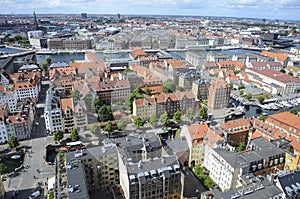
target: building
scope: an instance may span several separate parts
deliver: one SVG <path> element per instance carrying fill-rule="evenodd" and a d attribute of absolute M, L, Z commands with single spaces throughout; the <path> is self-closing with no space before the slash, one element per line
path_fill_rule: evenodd
<path fill-rule="evenodd" d="M 222 61 L 218 62 L 218 65 L 220 69 L 226 69 L 230 70 L 239 71 L 243 70 L 245 66 L 243 62 L 239 61 L 225 60 L 227 61 Z"/>
<path fill-rule="evenodd" d="M 250 62 L 248 65 L 249 68 L 252 68 L 260 70 L 267 68 L 271 70 L 281 71 L 279 70 L 283 69 L 283 65 L 279 62 Z"/>
<path fill-rule="evenodd" d="M 156 198 L 154 199 L 175 198 L 181 198 L 181 175 L 180 166 L 175 156 L 169 156 L 158 158 L 153 159 L 146 161 L 141 161 L 137 163 L 131 163 L 126 159 L 127 157 L 121 155 L 123 153 L 119 154 L 120 178 L 120 183 L 122 187 L 126 199 L 149 199 Z"/>
<path fill-rule="evenodd" d="M 201 67 L 204 61 L 204 59 L 201 55 L 201 53 L 197 54 L 199 53 L 192 51 L 188 51 L 186 54 L 186 61 L 192 65 L 196 67 Z"/>
<path fill-rule="evenodd" d="M 180 134 L 181 137 L 185 137 L 186 140 L 189 148 L 189 158 L 188 165 L 194 165 L 192 166 L 198 165 L 202 165 L 204 161 L 205 149 L 204 138 L 206 135 L 208 130 L 208 126 L 205 122 L 204 124 L 195 124 L 188 126 L 183 126 L 181 131 Z"/>
<path fill-rule="evenodd" d="M 154 98 L 143 98 L 141 99 L 135 99 L 133 103 L 133 116 L 136 116 L 141 118 L 144 120 L 148 120 L 151 115 L 155 115 L 156 117 L 156 103 Z"/>
<path fill-rule="evenodd" d="M 86 105 L 84 100 L 79 100 L 81 101 L 74 101 L 74 121 L 75 127 L 76 127 L 78 131 L 83 131 L 87 130 L 88 126 L 87 109 Z"/>
<path fill-rule="evenodd" d="M 224 80 L 215 78 L 211 82 L 208 91 L 208 105 L 207 103 L 208 108 L 213 109 L 219 109 L 226 108 L 228 105 L 230 97 L 230 93 L 231 91 L 230 87 Z"/>
<path fill-rule="evenodd" d="M 186 90 L 191 90 L 192 88 L 192 86 L 193 82 L 201 78 L 201 76 L 199 72 L 193 71 L 191 71 L 187 73 L 183 73 L 179 75 L 178 86 L 179 86 L 185 89 Z"/>
<path fill-rule="evenodd" d="M 252 68 L 246 68 L 245 72 L 249 73 L 248 74 L 249 80 L 253 81 L 257 87 L 262 89 L 272 94 L 294 94 L 299 92 L 300 88 L 300 79 L 291 76 L 282 72 L 268 69 L 267 68 L 260 70 Z"/>
<path fill-rule="evenodd" d="M 295 170 L 297 171 L 289 172 L 278 172 L 278 177 L 276 181 L 276 183 L 277 187 L 281 190 L 283 194 L 282 198 L 290 199 L 299 198 L 300 196 L 299 192 L 300 188 L 300 174 L 299 170 Z"/>
<path fill-rule="evenodd" d="M 242 119 L 231 120 L 221 124 L 221 128 L 222 128 L 226 139 L 228 144 L 235 147 L 239 146 L 240 143 L 244 143 L 245 145 L 246 146 L 248 142 L 248 138 L 249 134 L 252 129 L 252 125 L 250 119 L 246 118 L 242 118 Z"/>
<path fill-rule="evenodd" d="M 73 98 L 63 98 L 65 99 L 60 99 L 60 103 L 62 114 L 63 124 L 63 128 L 66 133 L 70 133 L 75 126 L 74 121 L 74 107 Z"/>
<path fill-rule="evenodd" d="M 117 147 L 112 144 L 104 144 L 104 146 L 95 147 L 86 149 L 83 151 L 77 151 L 66 153 L 66 165 L 67 169 L 72 166 L 72 162 L 77 161 L 82 165 L 82 170 L 83 176 L 79 176 L 84 179 L 83 186 L 84 187 L 86 186 L 88 191 L 103 191 L 107 190 L 114 185 L 119 184 L 119 175 L 117 155 Z M 67 174 L 67 178 L 69 178 L 68 173 Z"/>
<path fill-rule="evenodd" d="M 8 89 L 8 90 L 3 86 L 1 84 L 0 89 L 0 105 L 4 105 L 7 104 L 10 112 L 12 113 L 16 113 L 17 111 L 17 103 L 18 99 L 17 97 L 17 93 L 12 90 L 13 89 Z"/>
<path fill-rule="evenodd" d="M 91 49 L 92 47 L 92 40 L 88 39 L 81 40 L 77 39 L 65 39 L 57 38 L 47 39 L 47 45 L 49 49 L 69 49 L 80 50 Z"/>
<path fill-rule="evenodd" d="M 54 133 L 55 131 L 59 130 L 63 131 L 64 130 L 62 114 L 61 106 L 60 101 L 60 97 L 55 94 L 55 90 L 57 90 L 53 87 L 47 91 L 47 92 L 45 104 L 44 113 L 45 122 L 46 126 L 46 130 L 50 133 Z"/>
<path fill-rule="evenodd" d="M 279 62 L 284 66 L 286 67 L 288 62 L 288 56 L 285 55 L 280 53 L 275 52 L 263 51 L 262 51 L 260 55 L 273 59 L 275 62 Z"/>
<path fill-rule="evenodd" d="M 196 96 L 196 100 L 200 101 L 203 100 L 207 100 L 208 93 L 208 89 L 210 85 L 209 80 L 201 78 L 197 80 L 192 83 L 192 91 L 195 96 Z"/>
<path fill-rule="evenodd" d="M 128 81 L 130 85 L 130 92 L 133 92 L 133 90 L 141 85 L 142 81 L 142 79 L 137 75 L 135 75 L 137 74 L 133 72 L 129 72 L 125 74 L 123 74 L 119 73 L 119 79 L 124 79 L 128 80 Z"/>
<path fill-rule="evenodd" d="M 128 80 L 114 80 L 112 81 L 108 81 L 98 82 L 95 87 L 94 90 L 99 98 L 100 101 L 106 104 L 110 104 L 114 103 L 118 101 L 125 101 L 130 93 L 130 85 Z"/>

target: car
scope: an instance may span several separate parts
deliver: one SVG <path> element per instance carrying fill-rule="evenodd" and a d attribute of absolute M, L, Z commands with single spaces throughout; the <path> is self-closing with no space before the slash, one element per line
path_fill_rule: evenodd
<path fill-rule="evenodd" d="M 34 192 L 33 192 L 29 195 L 29 199 L 34 199 L 40 196 L 41 194 L 42 193 L 38 190 Z"/>
<path fill-rule="evenodd" d="M 34 124 L 37 126 L 40 124 L 37 122 Z"/>

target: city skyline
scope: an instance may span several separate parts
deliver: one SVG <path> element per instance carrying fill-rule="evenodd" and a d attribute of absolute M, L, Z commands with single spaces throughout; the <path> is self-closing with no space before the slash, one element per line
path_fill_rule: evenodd
<path fill-rule="evenodd" d="M 8 14 L 12 13 L 17 14 L 30 14 L 34 11 L 39 14 L 79 14 L 84 12 L 90 14 L 114 14 L 119 13 L 125 15 L 172 15 L 205 16 L 236 17 L 273 19 L 294 20 L 299 20 L 300 14 L 300 2 L 296 0 L 281 0 L 276 2 L 276 4 L 271 0 L 218 0 L 211 2 L 207 2 L 203 0 L 146 0 L 142 1 L 124 0 L 69 0 L 68 2 L 60 0 L 55 0 L 48 2 L 45 0 L 4 0 L 4 6 L 0 8 L 0 12 L 3 14 Z"/>

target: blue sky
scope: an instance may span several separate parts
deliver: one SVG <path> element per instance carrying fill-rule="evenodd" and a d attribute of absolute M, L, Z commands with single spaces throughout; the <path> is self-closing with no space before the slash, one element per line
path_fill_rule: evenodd
<path fill-rule="evenodd" d="M 222 16 L 245 17 L 249 17 L 273 19 L 283 19 L 300 20 L 300 0 L 0 0 L 1 4 L 0 13 L 5 14 L 13 13 L 18 14 L 24 14 L 31 13 L 35 10 L 37 14 L 58 13 L 73 13 L 75 14 L 84 12 L 96 14 L 114 14 L 118 13 L 123 14 L 141 14 L 145 15 L 149 14 L 168 15 L 184 15 L 207 16 Z"/>

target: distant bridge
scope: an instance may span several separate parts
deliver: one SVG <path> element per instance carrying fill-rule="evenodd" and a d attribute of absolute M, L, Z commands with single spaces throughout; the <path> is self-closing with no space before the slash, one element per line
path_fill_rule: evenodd
<path fill-rule="evenodd" d="M 0 56 L 0 59 L 4 59 L 8 57 L 13 57 L 11 56 L 20 57 L 25 56 L 30 54 L 34 54 L 36 52 L 31 50 L 30 51 L 26 51 L 18 53 L 13 54 L 9 54 Z"/>

